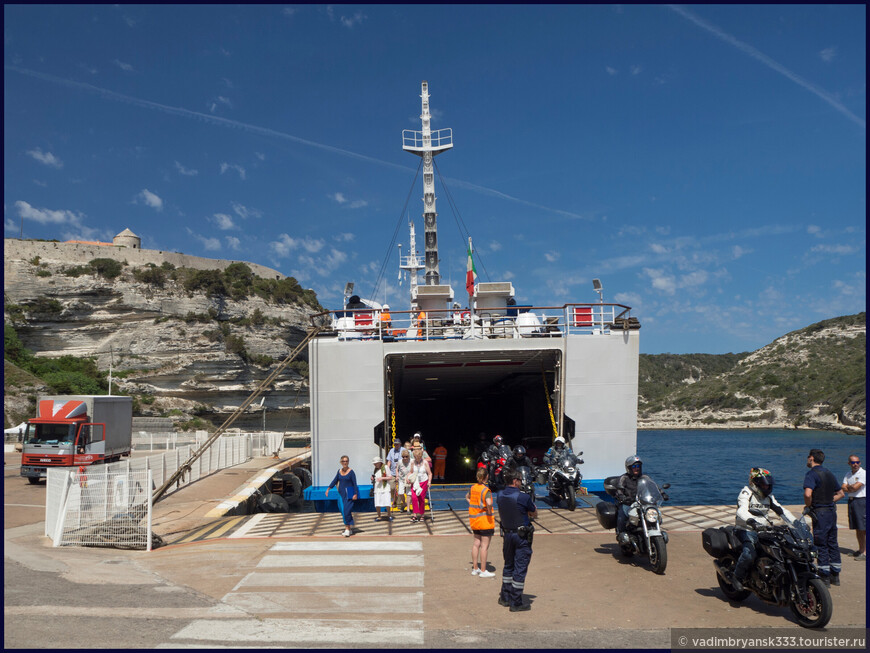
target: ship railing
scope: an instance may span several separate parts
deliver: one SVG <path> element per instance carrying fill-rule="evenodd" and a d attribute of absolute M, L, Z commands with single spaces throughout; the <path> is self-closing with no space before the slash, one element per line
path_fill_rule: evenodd
<path fill-rule="evenodd" d="M 631 307 L 620 304 L 593 303 L 589 304 L 570 303 L 559 306 L 510 306 L 503 308 L 478 309 L 474 314 L 464 309 L 452 309 L 421 311 L 385 311 L 373 309 L 345 309 L 312 315 L 313 324 L 331 320 L 331 329 L 322 333 L 327 336 L 337 336 L 341 341 L 380 340 L 387 342 L 455 339 L 459 340 L 482 339 L 555 338 L 577 335 L 596 335 L 640 328 L 638 321 L 630 316 Z"/>
<path fill-rule="evenodd" d="M 402 134 L 403 144 L 403 149 L 423 151 L 430 149 L 434 150 L 451 148 L 453 145 L 451 127 L 432 131 L 431 130 L 429 138 L 424 138 L 423 131 L 403 130 Z"/>

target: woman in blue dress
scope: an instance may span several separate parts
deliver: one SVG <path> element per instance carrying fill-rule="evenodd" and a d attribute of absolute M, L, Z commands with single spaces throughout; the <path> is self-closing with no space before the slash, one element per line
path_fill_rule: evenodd
<path fill-rule="evenodd" d="M 345 529 L 341 535 L 348 537 L 352 534 L 352 530 L 354 525 L 352 512 L 353 510 L 354 502 L 358 497 L 358 487 L 354 471 L 349 466 L 349 458 L 343 455 L 340 460 L 341 467 L 333 480 L 326 490 L 325 496 L 328 497 L 330 489 L 338 485 L 338 496 L 339 506 L 342 513 Z"/>

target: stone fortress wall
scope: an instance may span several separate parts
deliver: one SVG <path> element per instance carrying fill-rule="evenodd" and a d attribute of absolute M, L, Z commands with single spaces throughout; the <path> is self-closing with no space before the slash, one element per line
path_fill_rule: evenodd
<path fill-rule="evenodd" d="M 141 249 L 109 244 L 103 245 L 63 242 L 34 241 L 4 238 L 4 265 L 13 260 L 29 260 L 39 255 L 41 261 L 73 265 L 84 265 L 94 258 L 108 258 L 137 267 L 144 266 L 150 263 L 159 267 L 163 262 L 168 262 L 176 266 L 204 270 L 218 269 L 223 270 L 232 263 L 241 262 L 249 266 L 253 273 L 263 278 L 280 280 L 286 278 L 283 274 L 273 269 L 254 263 L 243 261 L 213 259 L 159 250 Z"/>

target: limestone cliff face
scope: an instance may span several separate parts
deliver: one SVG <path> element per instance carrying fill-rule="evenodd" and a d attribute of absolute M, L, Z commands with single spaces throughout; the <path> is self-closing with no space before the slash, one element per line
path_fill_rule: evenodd
<path fill-rule="evenodd" d="M 68 276 L 63 272 L 71 266 L 85 264 L 87 260 L 65 260 L 61 257 L 24 258 L 7 246 L 4 264 L 5 320 L 13 323 L 24 345 L 38 356 L 57 357 L 62 355 L 95 356 L 101 371 L 113 366 L 114 388 L 120 387 L 140 398 L 142 414 L 167 415 L 183 421 L 193 415 L 204 415 L 219 425 L 303 338 L 313 307 L 275 303 L 255 296 L 236 301 L 199 292 L 187 292 L 180 283 L 167 279 L 162 287 L 137 281 L 133 275 L 134 265 L 123 266 L 120 275 L 110 280 L 94 274 Z M 288 427 L 307 429 L 307 382 L 289 367 L 266 396 L 267 429 L 283 430 Z M 262 428 L 262 409 L 235 424 L 241 428 Z"/>

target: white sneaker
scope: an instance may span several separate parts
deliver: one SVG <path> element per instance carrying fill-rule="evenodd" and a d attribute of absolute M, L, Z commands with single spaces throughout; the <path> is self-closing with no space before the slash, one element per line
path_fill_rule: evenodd
<path fill-rule="evenodd" d="M 495 576 L 496 575 L 492 572 L 487 571 L 489 570 L 484 570 L 479 573 L 479 577 L 484 578 L 490 578 Z"/>
<path fill-rule="evenodd" d="M 345 537 L 350 537 L 351 533 L 352 532 L 348 529 L 345 529 L 342 534 Z"/>
<path fill-rule="evenodd" d="M 472 570 L 471 574 L 472 576 L 476 576 L 480 574 L 481 572 L 482 571 L 478 568 L 476 568 Z"/>

